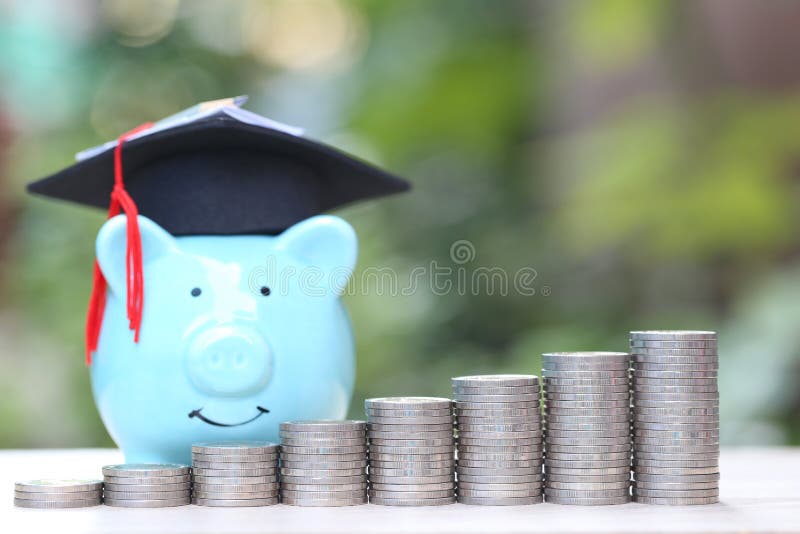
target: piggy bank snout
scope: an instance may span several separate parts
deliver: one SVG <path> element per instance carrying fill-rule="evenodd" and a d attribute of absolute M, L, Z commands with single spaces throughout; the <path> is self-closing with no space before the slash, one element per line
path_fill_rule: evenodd
<path fill-rule="evenodd" d="M 269 381 L 272 369 L 272 351 L 263 336 L 255 330 L 241 327 L 214 327 L 195 334 L 188 345 L 186 359 L 189 377 L 196 388 L 206 394 L 217 396 L 245 396 L 263 389 Z"/>

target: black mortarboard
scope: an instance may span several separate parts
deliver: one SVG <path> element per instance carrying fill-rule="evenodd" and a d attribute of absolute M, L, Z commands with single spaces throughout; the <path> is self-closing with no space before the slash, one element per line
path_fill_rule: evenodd
<path fill-rule="evenodd" d="M 353 202 L 408 190 L 407 182 L 329 146 L 303 137 L 294 129 L 238 108 L 232 100 L 205 107 L 201 105 L 164 120 L 125 141 L 123 152 L 125 187 L 142 215 L 149 217 L 173 235 L 234 234 L 277 234 L 303 219 Z M 113 142 L 86 152 L 76 164 L 27 186 L 31 193 L 106 209 L 115 183 Z"/>

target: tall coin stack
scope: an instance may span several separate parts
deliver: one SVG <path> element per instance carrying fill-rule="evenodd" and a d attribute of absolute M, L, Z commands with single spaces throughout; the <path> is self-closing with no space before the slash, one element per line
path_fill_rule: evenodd
<path fill-rule="evenodd" d="M 457 425 L 457 483 L 458 503 L 478 505 L 520 505 L 542 502 L 542 434 L 539 378 L 533 375 L 486 375 L 457 377 L 452 379 Z"/>
<path fill-rule="evenodd" d="M 369 488 L 370 502 L 378 505 L 412 506 L 445 505 L 455 502 L 454 457 L 454 435 L 452 405 L 451 399 L 428 397 L 368 398 L 365 403 L 368 421 L 368 436 L 370 445 Z"/>
<path fill-rule="evenodd" d="M 633 364 L 634 485 L 633 492 L 634 500 L 641 503 L 673 505 L 711 504 L 719 501 L 719 396 L 717 382 L 718 364 L 717 333 L 704 331 L 638 331 L 629 333 Z"/>
<path fill-rule="evenodd" d="M 103 482 L 99 480 L 79 480 L 41 479 L 15 483 L 14 505 L 19 507 L 32 508 L 73 508 L 95 506 L 102 503 Z"/>
<path fill-rule="evenodd" d="M 367 477 L 366 472 L 367 460 L 366 423 L 362 421 L 298 421 L 280 423 L 280 434 L 282 446 L 281 499 L 284 504 L 303 506 L 349 506 L 367 503 Z"/>
<path fill-rule="evenodd" d="M 611 505 L 629 502 L 631 445 L 630 426 L 629 357 L 628 353 L 600 352 L 569 352 L 543 354 L 543 375 L 545 403 L 545 501 L 560 504 L 587 505 Z"/>
<path fill-rule="evenodd" d="M 266 441 L 222 442 L 195 443 L 192 447 L 193 481 L 193 503 L 202 506 L 225 507 L 245 507 L 273 505 L 278 502 L 278 480 L 277 467 L 279 451 L 279 445 Z"/>
<path fill-rule="evenodd" d="M 190 504 L 191 482 L 190 470 L 189 466 L 177 464 L 122 464 L 105 466 L 102 470 L 104 477 L 104 503 L 109 506 L 139 508 L 155 508 L 180 506 Z"/>

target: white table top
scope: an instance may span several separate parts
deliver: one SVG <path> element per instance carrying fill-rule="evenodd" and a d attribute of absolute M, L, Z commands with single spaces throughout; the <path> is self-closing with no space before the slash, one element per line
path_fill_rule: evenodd
<path fill-rule="evenodd" d="M 68 450 L 0 450 L 0 524 L 2 532 L 104 533 L 137 532 L 187 532 L 374 533 L 426 532 L 439 533 L 506 532 L 742 532 L 747 531 L 800 532 L 800 449 L 723 449 L 721 457 L 721 504 L 687 507 L 650 506 L 632 503 L 620 506 L 584 507 L 547 504 L 513 507 L 494 507 L 455 505 L 425 508 L 386 507 L 373 505 L 337 508 L 304 508 L 282 505 L 258 508 L 213 508 L 190 506 L 167 509 L 126 509 L 103 506 L 66 510 L 21 509 L 13 507 L 13 481 L 49 477 L 101 478 L 101 465 L 121 462 L 119 451 L 98 449 Z"/>

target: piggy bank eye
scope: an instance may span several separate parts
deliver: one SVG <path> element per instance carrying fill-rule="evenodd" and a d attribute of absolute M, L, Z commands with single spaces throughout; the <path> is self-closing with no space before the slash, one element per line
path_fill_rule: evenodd
<path fill-rule="evenodd" d="M 269 296 L 271 293 L 271 292 L 270 288 L 266 286 L 262 286 L 260 289 L 260 291 L 261 295 L 265 296 Z"/>
<path fill-rule="evenodd" d="M 191 294 L 193 297 L 197 297 L 201 295 L 202 291 L 199 287 L 196 287 L 191 290 Z"/>

